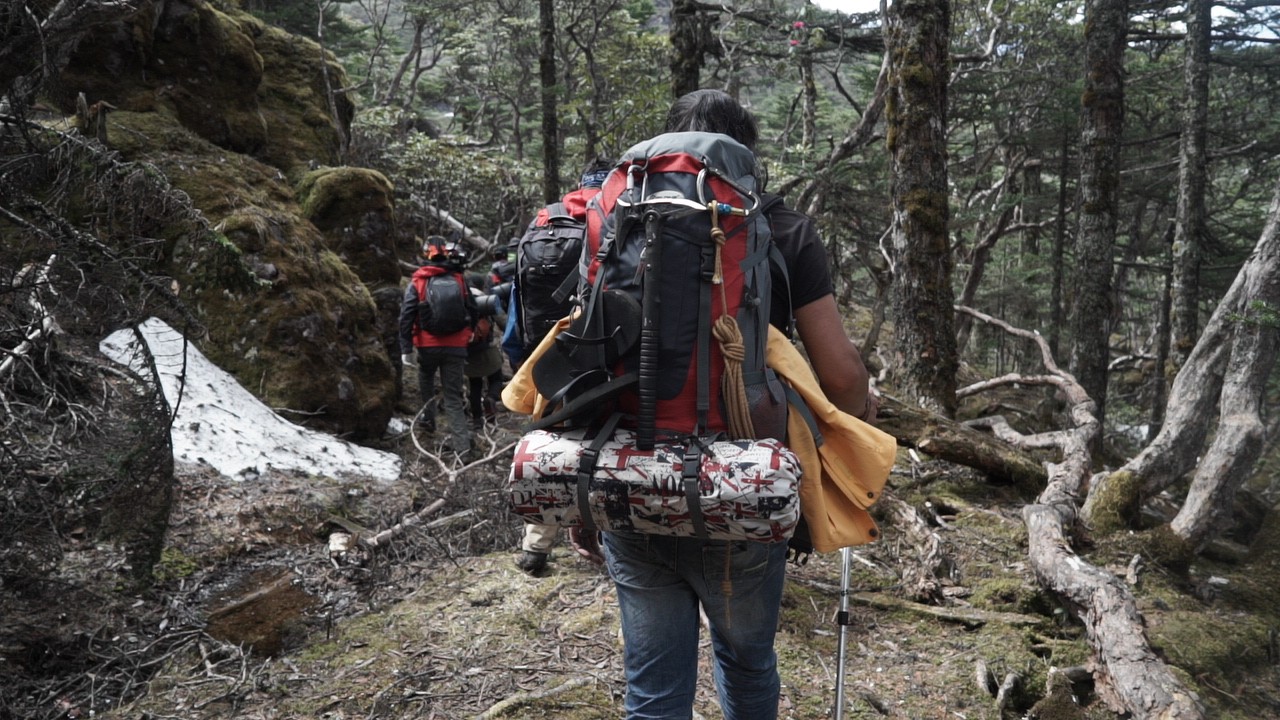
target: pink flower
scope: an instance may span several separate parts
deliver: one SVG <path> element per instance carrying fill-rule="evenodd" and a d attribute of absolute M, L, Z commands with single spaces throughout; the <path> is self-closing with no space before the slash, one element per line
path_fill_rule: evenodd
<path fill-rule="evenodd" d="M 791 39 L 790 41 L 790 45 L 794 47 L 799 45 L 799 40 L 795 39 Z"/>
<path fill-rule="evenodd" d="M 803 29 L 807 26 L 804 21 L 795 21 L 792 28 L 798 30 Z"/>

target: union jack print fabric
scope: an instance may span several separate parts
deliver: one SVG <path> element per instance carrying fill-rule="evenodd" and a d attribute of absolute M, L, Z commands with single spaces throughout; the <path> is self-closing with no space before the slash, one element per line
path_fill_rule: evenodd
<path fill-rule="evenodd" d="M 652 451 L 636 450 L 632 431 L 620 430 L 600 448 L 595 471 L 586 483 L 584 498 L 596 526 L 603 530 L 621 530 L 673 536 L 698 536 L 696 510 L 700 509 L 707 538 L 781 543 L 790 537 L 800 516 L 798 492 L 802 469 L 796 455 L 775 439 L 709 442 L 700 453 L 696 482 L 697 507 L 692 515 L 683 473 L 688 442 L 686 438 L 660 439 Z M 509 499 L 512 510 L 528 522 L 577 528 L 583 524 L 579 501 L 579 466 L 592 441 L 583 439 L 584 431 L 532 431 L 524 435 L 516 446 L 509 482 Z"/>

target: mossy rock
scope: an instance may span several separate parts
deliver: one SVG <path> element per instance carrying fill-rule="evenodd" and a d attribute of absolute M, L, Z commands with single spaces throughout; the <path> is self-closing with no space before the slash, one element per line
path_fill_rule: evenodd
<path fill-rule="evenodd" d="M 273 26 L 261 26 L 260 22 L 244 14 L 236 14 L 239 21 L 259 23 L 262 32 L 255 38 L 256 48 L 264 60 L 264 77 L 258 91 L 259 110 L 267 126 L 267 143 L 256 156 L 295 179 L 312 167 L 319 165 L 335 165 L 350 130 L 355 113 L 354 103 L 343 93 L 331 93 L 330 89 L 349 85 L 345 71 L 333 55 L 309 39 L 293 35 Z"/>
<path fill-rule="evenodd" d="M 255 157 L 288 174 L 296 175 L 312 164 L 335 164 L 354 114 L 354 105 L 341 93 L 331 99 L 327 88 L 346 85 L 346 74 L 333 57 L 313 41 L 287 34 L 234 7 L 217 8 L 203 0 L 171 0 L 161 3 L 143 1 L 129 20 L 101 25 L 88 32 L 50 83 L 50 99 L 63 113 L 74 114 L 77 94 L 83 93 L 88 103 L 106 102 L 120 110 L 134 112 L 162 111 L 178 119 L 182 126 L 221 148 Z"/>
<path fill-rule="evenodd" d="M 247 156 L 229 153 L 188 131 L 168 112 L 135 113 L 119 112 L 115 114 L 117 149 L 129 160 L 145 161 L 160 170 L 213 222 L 219 236 L 176 237 L 166 249 L 167 269 L 181 287 L 180 297 L 194 308 L 210 333 L 200 348 L 213 360 L 269 405 L 297 411 L 310 425 L 362 439 L 380 437 L 398 398 L 390 356 L 384 347 L 374 301 L 364 283 L 327 245 L 318 229 L 307 220 L 280 172 Z"/>
<path fill-rule="evenodd" d="M 323 233 L 327 248 L 335 252 L 370 287 L 399 286 L 400 270 L 394 247 L 394 215 L 393 186 L 386 176 L 375 170 L 352 167 L 336 167 L 313 171 L 304 175 L 297 189 L 304 216 Z"/>

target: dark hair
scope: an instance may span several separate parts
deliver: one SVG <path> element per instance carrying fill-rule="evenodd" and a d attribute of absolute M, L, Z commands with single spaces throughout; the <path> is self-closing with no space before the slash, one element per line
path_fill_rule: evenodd
<path fill-rule="evenodd" d="M 691 131 L 714 132 L 727 135 L 753 150 L 758 140 L 758 126 L 754 117 L 728 93 L 717 89 L 699 89 L 686 94 L 675 101 L 668 112 L 665 128 L 665 132 L 678 132 Z"/>

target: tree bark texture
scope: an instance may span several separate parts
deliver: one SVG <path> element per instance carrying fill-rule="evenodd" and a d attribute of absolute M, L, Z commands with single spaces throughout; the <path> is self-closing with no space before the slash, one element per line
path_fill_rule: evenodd
<path fill-rule="evenodd" d="M 555 23 L 554 4 L 552 0 L 539 0 L 539 17 L 540 39 L 539 64 L 541 91 L 543 152 L 543 190 L 544 202 L 548 204 L 555 202 L 560 198 L 560 164 L 556 70 Z"/>
<path fill-rule="evenodd" d="M 883 504 L 883 510 L 891 520 L 892 526 L 899 532 L 912 554 L 911 558 L 901 557 L 898 566 L 901 576 L 901 593 L 912 601 L 938 604 L 942 599 L 943 580 L 948 580 L 955 563 L 944 550 L 942 538 L 931 528 L 914 508 L 891 493 L 883 493 L 879 501 Z"/>
<path fill-rule="evenodd" d="M 1057 205 L 1058 212 L 1052 246 L 1052 274 L 1049 316 L 1049 347 L 1052 354 L 1057 358 L 1060 348 L 1060 328 L 1064 327 L 1063 314 L 1064 259 L 1067 236 L 1067 217 L 1070 204 L 1068 186 L 1072 134 L 1065 125 L 1062 130 L 1059 164 L 1059 175 Z"/>
<path fill-rule="evenodd" d="M 1035 490 L 1042 487 L 1047 477 L 1041 462 L 996 437 L 930 412 L 900 402 L 883 395 L 877 415 L 877 427 L 895 437 L 901 445 L 918 449 L 932 456 L 979 470 L 995 481 Z"/>
<path fill-rule="evenodd" d="M 1166 720 L 1197 720 L 1205 716 L 1197 696 L 1184 687 L 1151 648 L 1146 638 L 1143 622 L 1133 597 L 1122 580 L 1082 559 L 1073 550 L 1066 529 L 1075 526 L 1077 499 L 1091 468 L 1091 449 L 1102 426 L 1094 413 L 1095 405 L 1074 377 L 1058 368 L 1043 336 L 1016 328 L 972 310 L 967 311 L 979 319 L 996 324 L 1012 334 L 1031 340 L 1039 347 L 1048 377 L 1068 399 L 1073 428 L 1058 434 L 1063 460 L 1047 464 L 1049 482 L 1036 501 L 1023 509 L 1022 515 L 1027 528 L 1030 561 L 1038 582 L 1068 602 L 1082 620 L 1101 672 L 1097 684 L 1099 694 L 1118 710 L 1130 713 L 1132 717 Z"/>
<path fill-rule="evenodd" d="M 1267 224 L 1253 252 L 1218 305 L 1183 367 L 1176 376 L 1169 395 L 1164 424 L 1155 439 L 1116 472 L 1093 479 L 1082 513 L 1084 520 L 1091 525 L 1107 524 L 1106 516 L 1121 513 L 1166 488 L 1193 468 L 1202 449 L 1220 395 L 1237 325 L 1256 299 L 1264 299 L 1280 273 L 1280 182 L 1271 203 Z"/>
<path fill-rule="evenodd" d="M 673 0 L 670 16 L 670 38 L 672 46 L 671 66 L 673 98 L 678 98 L 700 87 L 700 76 L 705 48 L 703 42 L 703 37 L 706 31 L 706 21 L 697 8 L 697 2 L 689 0 Z"/>
<path fill-rule="evenodd" d="M 897 383 L 908 399 L 936 413 L 953 418 L 956 407 L 955 391 L 958 362 L 954 331 L 952 273 L 954 262 L 950 252 L 946 136 L 951 11 L 949 0 L 897 0 L 889 14 L 886 44 L 891 69 L 886 100 L 887 143 L 891 158 L 891 196 L 893 215 L 891 254 L 894 267 L 893 308 L 895 316 Z"/>
<path fill-rule="evenodd" d="M 815 65 L 812 54 L 806 50 L 801 50 L 799 59 L 803 98 L 802 107 L 802 147 L 807 150 L 813 149 L 817 141 L 817 115 L 818 93 L 815 75 Z"/>
<path fill-rule="evenodd" d="M 1186 11 L 1186 50 L 1184 62 L 1185 105 L 1183 109 L 1179 159 L 1180 164 L 1175 235 L 1173 244 L 1172 335 L 1170 359 L 1175 370 L 1183 365 L 1194 346 L 1198 329 L 1199 276 L 1205 227 L 1206 145 L 1208 119 L 1211 0 L 1188 0 Z"/>
<path fill-rule="evenodd" d="M 1275 364 L 1277 334 L 1274 326 L 1268 327 L 1256 318 L 1246 319 L 1234 343 L 1221 398 L 1222 411 L 1214 439 L 1199 465 L 1183 506 L 1171 524 L 1173 531 L 1197 548 L 1218 535 L 1228 524 L 1236 491 L 1251 472 L 1263 448 L 1265 429 L 1261 412 L 1266 381 Z M 1277 305 L 1272 301 L 1269 312 L 1273 314 Z"/>
<path fill-rule="evenodd" d="M 1280 275 L 1274 268 L 1280 264 L 1280 258 L 1273 254 L 1269 260 L 1256 256 L 1252 259 L 1271 264 L 1272 271 L 1260 278 L 1256 293 L 1241 311 L 1221 393 L 1219 421 L 1212 443 L 1199 464 L 1185 502 L 1171 524 L 1173 531 L 1197 548 L 1218 535 L 1229 520 L 1236 491 L 1251 472 L 1263 449 L 1266 432 L 1262 407 L 1267 381 L 1275 364 L 1277 347 L 1280 343 L 1277 320 L 1280 309 Z M 1276 235 L 1277 215 L 1275 208 L 1264 234 Z"/>
<path fill-rule="evenodd" d="M 1072 319 L 1073 341 L 1070 368 L 1096 406 L 1099 423 L 1104 422 L 1111 310 L 1112 254 L 1115 242 L 1120 174 L 1119 149 L 1124 116 L 1123 57 L 1128 20 L 1127 0 L 1087 0 L 1085 12 L 1085 86 L 1082 98 L 1082 145 L 1079 227 L 1075 244 L 1074 310 Z"/>

